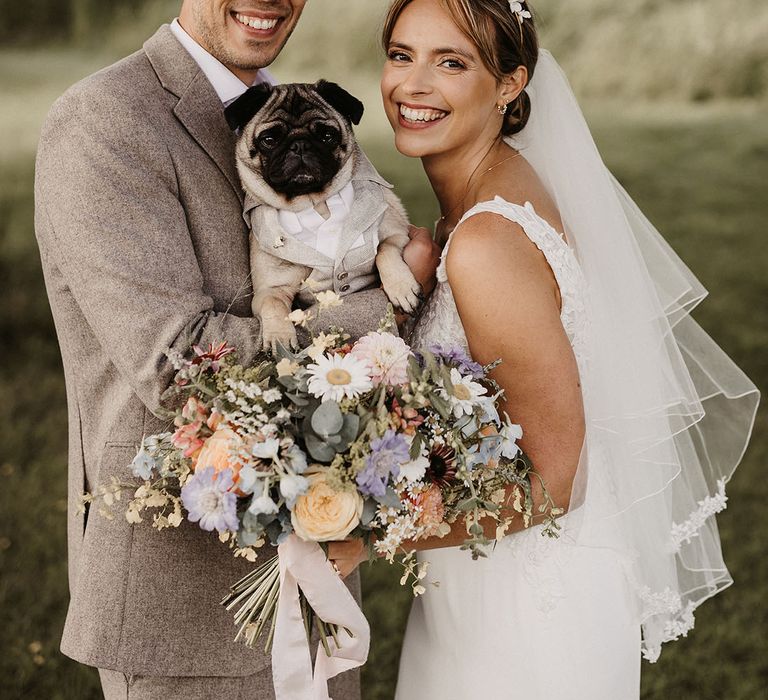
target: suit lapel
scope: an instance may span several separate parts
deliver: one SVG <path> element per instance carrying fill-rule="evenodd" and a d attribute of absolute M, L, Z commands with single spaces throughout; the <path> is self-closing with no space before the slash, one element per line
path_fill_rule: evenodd
<path fill-rule="evenodd" d="M 361 235 L 365 233 L 367 243 L 372 227 L 386 210 L 387 206 L 382 197 L 371 189 L 379 186 L 370 184 L 366 181 L 354 180 L 355 196 L 351 210 L 344 224 L 336 256 L 337 260 L 341 260 Z"/>
<path fill-rule="evenodd" d="M 265 208 L 263 215 L 263 226 L 259 226 L 259 232 L 258 237 L 261 248 L 273 256 L 301 265 L 314 268 L 334 268 L 334 261 L 315 249 L 307 245 L 283 230 L 279 222 L 277 211 L 271 208 Z"/>
<path fill-rule="evenodd" d="M 225 120 L 223 106 L 213 87 L 195 61 L 173 35 L 168 25 L 163 25 L 144 45 L 145 52 L 163 87 L 179 99 L 173 111 L 190 135 L 217 165 L 242 201 L 244 195 L 235 166 L 235 137 Z"/>

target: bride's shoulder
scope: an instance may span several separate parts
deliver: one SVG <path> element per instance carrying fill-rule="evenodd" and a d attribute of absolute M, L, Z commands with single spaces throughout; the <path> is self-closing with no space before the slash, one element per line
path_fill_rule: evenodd
<path fill-rule="evenodd" d="M 489 293 L 500 298 L 538 296 L 557 299 L 557 287 L 550 268 L 545 258 L 520 225 L 511 220 L 492 211 L 481 211 L 465 220 L 453 233 L 445 257 L 445 274 L 455 294 L 468 298 L 477 297 L 486 298 Z"/>
<path fill-rule="evenodd" d="M 495 201 L 497 197 L 514 207 L 523 207 L 527 204 L 531 205 L 537 216 L 557 231 L 563 231 L 563 226 L 557 206 L 550 196 L 541 180 L 531 165 L 522 157 L 511 160 L 499 173 L 494 172 L 492 176 L 481 183 L 476 193 L 476 199 L 479 203 Z M 515 224 L 509 223 L 514 228 Z"/>

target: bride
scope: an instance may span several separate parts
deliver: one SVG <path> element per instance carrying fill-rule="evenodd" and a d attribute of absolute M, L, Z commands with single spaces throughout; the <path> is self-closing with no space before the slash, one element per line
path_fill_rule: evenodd
<path fill-rule="evenodd" d="M 757 406 L 757 390 L 688 315 L 706 293 L 604 167 L 567 82 L 551 55 L 540 49 L 530 6 L 508 0 L 396 0 L 388 12 L 383 35 L 387 58 L 382 81 L 384 104 L 400 153 L 421 159 L 442 211 L 435 237 L 444 246 L 435 287 L 410 337 L 413 347 L 460 346 L 481 363 L 503 360 L 493 375 L 504 391 L 505 411 L 525 432 L 520 443 L 564 514 L 558 539 L 542 538 L 541 526 L 507 533 L 484 560 L 474 561 L 458 547 L 467 536 L 459 527 L 445 537 L 412 542 L 436 586 L 413 602 L 401 657 L 396 700 L 561 697 L 571 700 L 639 699 L 641 655 L 655 662 L 663 644 L 690 632 L 697 605 L 732 583 L 722 559 L 714 515 L 725 507 L 725 485 L 745 450 Z M 337 544 L 329 553 L 344 572 L 358 562 L 355 546 Z M 487 535 L 495 537 L 495 525 L 487 522 Z"/>

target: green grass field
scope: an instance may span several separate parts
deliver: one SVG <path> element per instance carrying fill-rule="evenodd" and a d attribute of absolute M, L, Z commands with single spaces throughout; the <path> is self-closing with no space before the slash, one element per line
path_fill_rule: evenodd
<path fill-rule="evenodd" d="M 38 126 L 50 102 L 70 82 L 108 62 L 103 53 L 54 47 L 38 52 L 0 50 L 0 283 L 2 292 L 0 308 L 0 446 L 0 687 L 0 698 L 40 700 L 87 700 L 100 698 L 96 674 L 63 657 L 57 650 L 67 604 L 65 523 L 66 517 L 66 416 L 63 381 L 57 344 L 43 287 L 33 230 L 32 157 Z M 681 105 L 646 101 L 630 110 L 624 105 L 590 103 L 588 113 L 606 162 L 712 293 L 695 316 L 762 389 L 768 388 L 768 249 L 765 223 L 768 218 L 768 131 L 765 103 L 759 101 Z M 767 611 L 768 561 L 764 554 L 768 525 L 765 516 L 768 488 L 761 469 L 768 459 L 768 411 L 761 410 L 750 450 L 729 488 L 729 508 L 719 519 L 727 562 L 737 583 L 699 610 L 696 629 L 686 639 L 668 647 L 657 665 L 644 665 L 643 698 L 647 700 L 744 700 L 764 697 L 768 681 Z M 410 596 L 397 585 L 397 571 L 379 564 L 364 568 L 365 610 L 373 627 L 373 648 L 364 675 L 364 700 L 389 700 L 393 693 L 400 644 Z M 400 157 L 390 147 L 386 126 L 376 108 L 376 87 L 369 74 L 359 74 L 352 82 L 371 109 L 361 136 L 370 156 L 404 199 L 415 223 L 429 225 L 437 213 L 419 164 Z M 311 66 L 300 61 L 283 63 L 282 79 L 310 78 Z M 122 54 L 144 34 L 135 29 L 109 50 Z M 338 74 L 344 63 L 337 57 L 330 60 L 328 78 Z M 616 28 L 605 18 L 597 29 L 607 35 Z M 562 29 L 560 43 L 567 50 L 569 34 Z M 608 5 L 594 0 L 595 13 Z"/>

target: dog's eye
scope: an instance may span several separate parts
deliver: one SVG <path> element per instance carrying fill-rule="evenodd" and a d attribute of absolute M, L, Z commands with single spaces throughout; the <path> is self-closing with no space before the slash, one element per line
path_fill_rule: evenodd
<path fill-rule="evenodd" d="M 270 129 L 260 134 L 258 138 L 258 144 L 261 148 L 268 149 L 274 148 L 278 144 L 279 136 L 278 130 Z"/>
<path fill-rule="evenodd" d="M 315 132 L 320 141 L 326 144 L 335 145 L 340 142 L 340 133 L 332 127 L 324 125 L 319 125 Z"/>

